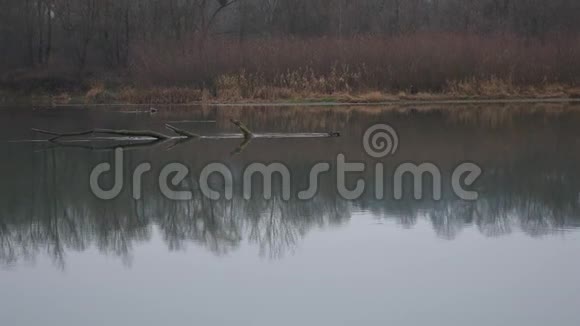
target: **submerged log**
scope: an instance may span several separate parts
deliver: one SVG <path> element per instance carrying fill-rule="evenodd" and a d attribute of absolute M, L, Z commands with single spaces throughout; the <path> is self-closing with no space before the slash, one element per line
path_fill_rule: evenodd
<path fill-rule="evenodd" d="M 71 137 L 85 136 L 95 134 L 106 134 L 119 136 L 136 137 L 144 137 L 151 138 L 159 140 L 165 140 L 173 138 L 171 137 L 154 131 L 146 130 L 124 130 L 102 129 L 92 129 L 83 131 L 67 133 L 58 133 L 56 132 L 33 128 L 32 131 L 52 136 L 54 136 L 48 140 L 55 141 L 62 138 Z"/>
<path fill-rule="evenodd" d="M 231 122 L 238 127 L 242 134 L 231 135 L 203 136 L 166 124 L 166 128 L 174 132 L 178 136 L 170 136 L 159 132 L 148 130 L 127 130 L 105 129 L 91 129 L 82 131 L 63 133 L 33 128 L 32 131 L 52 137 L 45 141 L 61 145 L 68 145 L 77 142 L 91 142 L 99 140 L 126 141 L 131 141 L 136 139 L 140 141 L 146 141 L 146 143 L 138 144 L 131 144 L 122 146 L 133 147 L 138 148 L 166 143 L 172 143 L 168 150 L 185 142 L 196 139 L 229 139 L 240 138 L 244 140 L 242 144 L 231 154 L 236 155 L 242 153 L 244 150 L 254 138 L 267 139 L 289 139 L 312 138 L 332 138 L 341 136 L 340 132 L 318 133 L 303 133 L 255 134 L 246 126 L 242 122 L 232 119 Z M 119 136 L 114 138 L 106 139 L 96 137 L 78 138 L 84 136 L 92 136 L 95 134 L 104 134 L 108 135 Z M 81 144 L 75 144 L 70 147 L 95 148 Z M 72 138 L 65 141 L 64 138 Z M 116 146 L 110 146 L 111 149 Z"/>
<path fill-rule="evenodd" d="M 192 133 L 182 129 L 180 129 L 171 125 L 167 124 L 166 123 L 166 128 L 167 128 L 172 131 L 181 136 L 189 138 L 201 138 L 201 136 L 197 134 Z"/>
<path fill-rule="evenodd" d="M 230 121 L 240 129 L 243 134 L 245 139 L 250 139 L 254 137 L 254 135 L 244 124 L 239 121 L 231 119 Z"/>

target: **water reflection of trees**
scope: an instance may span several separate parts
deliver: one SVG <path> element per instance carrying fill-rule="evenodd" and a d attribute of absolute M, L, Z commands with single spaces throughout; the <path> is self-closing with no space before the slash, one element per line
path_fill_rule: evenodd
<path fill-rule="evenodd" d="M 208 162 L 223 161 L 229 165 L 237 179 L 247 161 L 283 161 L 292 171 L 292 184 L 305 188 L 310 167 L 320 160 L 330 161 L 341 151 L 351 158 L 372 161 L 361 152 L 359 133 L 365 131 L 359 126 L 386 120 L 399 128 L 405 143 L 395 160 L 420 162 L 427 157 L 447 171 L 461 159 L 482 162 L 485 173 L 476 186 L 481 192 L 477 202 L 458 201 L 447 188 L 442 201 L 376 200 L 371 192 L 351 203 L 338 197 L 333 176 L 324 177 L 318 195 L 312 201 L 284 200 L 277 193 L 270 201 L 258 196 L 248 202 L 242 198 L 241 189 L 237 188 L 233 199 L 212 201 L 201 196 L 193 177 L 181 185 L 194 191 L 194 200 L 183 202 L 167 200 L 159 192 L 155 177 L 145 178 L 143 200 L 135 202 L 128 188 L 114 201 L 102 201 L 92 196 L 88 184 L 88 172 L 98 163 L 112 160 L 112 152 L 94 152 L 76 149 L 48 149 L 36 146 L 10 147 L 4 150 L 6 157 L 0 163 L 0 260 L 4 266 L 45 254 L 60 265 L 64 265 L 67 252 L 96 248 L 103 253 L 130 259 L 132 249 L 137 243 L 149 241 L 157 228 L 169 250 L 183 250 L 189 245 L 201 246 L 218 255 L 227 254 L 246 242 L 257 246 L 264 257 L 273 258 L 280 257 L 293 250 L 310 230 L 346 223 L 355 211 L 366 210 L 377 218 L 394 220 L 408 229 L 422 219 L 429 221 L 438 236 L 454 240 L 466 227 L 476 227 L 484 236 L 495 237 L 518 231 L 536 237 L 580 226 L 580 209 L 578 199 L 580 191 L 580 176 L 576 168 L 580 159 L 572 149 L 574 145 L 563 140 L 575 135 L 560 124 L 557 132 L 549 125 L 534 126 L 530 131 L 514 117 L 509 119 L 509 131 L 500 129 L 497 133 L 475 131 L 467 113 L 446 130 L 428 129 L 430 125 L 449 121 L 448 117 L 437 114 L 412 118 L 413 124 L 408 116 L 389 113 L 378 117 L 375 112 L 369 117 L 349 112 L 349 119 L 357 127 L 349 128 L 325 112 L 324 126 L 334 130 L 347 130 L 352 136 L 337 140 L 296 141 L 271 143 L 256 141 L 238 157 L 229 156 L 231 149 L 236 147 L 236 141 L 192 143 L 166 152 L 157 148 L 126 153 L 126 169 L 149 160 L 157 170 L 165 163 L 178 161 L 186 163 L 196 175 Z M 479 143 L 480 148 L 467 154 L 466 143 Z M 299 131 L 319 131 L 323 126 L 310 125 Z M 267 126 L 269 121 L 256 118 L 257 124 Z M 367 184 L 372 185 L 372 175 L 365 174 Z M 425 155 L 432 148 L 440 148 L 435 154 Z M 126 174 L 125 185 L 131 184 L 130 175 Z M 531 136 L 534 142 L 533 146 L 526 145 Z M 253 116 L 244 116 L 245 121 L 252 120 Z M 218 179 L 213 187 L 222 187 Z M 341 119 L 344 113 L 335 113 Z M 300 129 L 291 125 L 287 129 Z"/>
<path fill-rule="evenodd" d="M 262 254 L 268 257 L 279 257 L 292 249 L 311 227 L 339 224 L 348 219 L 349 213 L 343 201 L 331 200 L 324 195 L 310 202 L 283 201 L 278 194 L 271 200 L 258 199 L 249 201 L 243 199 L 239 191 L 232 200 L 213 201 L 202 196 L 193 177 L 196 170 L 192 162 L 192 180 L 185 180 L 183 186 L 194 191 L 194 198 L 190 201 L 174 201 L 166 199 L 159 191 L 154 177 L 145 180 L 142 201 L 134 201 L 129 188 L 113 201 L 102 201 L 91 195 L 87 177 L 95 163 L 112 159 L 111 153 L 98 153 L 72 149 L 53 149 L 32 154 L 33 150 L 18 152 L 23 155 L 35 155 L 36 160 L 28 160 L 24 157 L 15 158 L 12 170 L 17 169 L 19 174 L 8 174 L 2 177 L 9 182 L 1 188 L 2 200 L 0 211 L 0 260 L 6 264 L 32 258 L 39 253 L 47 253 L 57 264 L 63 264 L 67 250 L 82 251 L 94 246 L 104 253 L 129 258 L 132 246 L 136 243 L 149 240 L 155 226 L 171 250 L 181 250 L 191 243 L 204 247 L 216 254 L 226 254 L 237 247 L 245 240 L 258 245 Z M 145 153 L 144 157 L 137 158 L 126 154 L 128 161 L 141 162 L 151 153 Z M 128 173 L 125 177 L 125 185 L 132 184 Z"/>

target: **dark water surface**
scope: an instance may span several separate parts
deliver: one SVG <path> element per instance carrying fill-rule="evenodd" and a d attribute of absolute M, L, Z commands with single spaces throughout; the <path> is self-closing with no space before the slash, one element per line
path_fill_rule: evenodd
<path fill-rule="evenodd" d="M 521 105 L 509 106 L 397 108 L 369 107 L 194 107 L 160 108 L 157 114 L 133 112 L 138 108 L 3 108 L 0 112 L 0 325 L 511 325 L 580 325 L 580 106 Z M 341 138 L 291 139 L 255 139 L 241 147 L 242 139 L 204 139 L 176 144 L 172 142 L 133 147 L 125 141 L 123 191 L 117 198 L 106 202 L 92 194 L 88 175 L 98 163 L 113 162 L 116 143 L 102 142 L 55 144 L 29 141 L 47 138 L 32 132 L 30 128 L 71 131 L 93 128 L 148 129 L 171 133 L 163 128 L 165 122 L 206 136 L 238 133 L 229 119 L 241 120 L 257 133 L 307 133 L 342 132 Z M 395 168 L 403 162 L 432 162 L 442 171 L 443 198 L 415 200 L 410 193 L 396 201 L 389 186 Z M 286 201 L 280 192 L 282 179 L 275 177 L 273 199 L 263 199 L 259 179 L 252 179 L 257 195 L 244 200 L 241 183 L 244 167 L 255 162 L 284 164 L 291 172 L 292 198 Z M 233 200 L 211 200 L 203 196 L 196 178 L 208 163 L 222 162 L 232 171 L 235 182 Z M 381 159 L 370 158 L 361 144 L 366 129 L 378 123 L 387 123 L 396 129 L 400 140 L 397 154 Z M 348 175 L 349 188 L 359 177 L 366 182 L 367 191 L 356 200 L 344 200 L 337 191 L 336 155 L 344 154 L 347 160 L 366 163 L 366 172 Z M 457 165 L 467 161 L 479 164 L 484 173 L 471 188 L 479 192 L 478 201 L 460 201 L 449 186 L 450 174 Z M 160 191 L 157 180 L 163 166 L 177 161 L 190 168 L 190 176 L 174 188 L 193 191 L 193 199 L 185 201 L 168 200 Z M 333 170 L 320 178 L 320 188 L 313 200 L 299 200 L 295 194 L 307 188 L 311 167 L 320 162 L 329 162 Z M 142 162 L 150 162 L 153 170 L 143 178 L 143 199 L 132 199 L 132 170 Z M 385 199 L 376 200 L 374 167 L 379 161 L 385 165 Z M 213 189 L 225 189 L 223 178 L 210 178 Z"/>

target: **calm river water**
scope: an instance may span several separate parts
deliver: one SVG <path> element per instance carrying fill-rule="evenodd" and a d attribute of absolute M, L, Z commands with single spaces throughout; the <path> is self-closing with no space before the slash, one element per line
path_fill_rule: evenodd
<path fill-rule="evenodd" d="M 0 325 L 427 325 L 580 325 L 580 106 L 522 104 L 501 106 L 359 107 L 159 107 L 156 113 L 137 107 L 2 108 L 0 114 Z M 30 131 L 31 127 L 66 132 L 95 128 L 154 130 L 168 134 L 166 123 L 209 137 L 187 142 L 112 141 L 108 140 L 46 142 L 47 137 Z M 90 174 L 94 167 L 103 162 L 115 163 L 115 147 L 123 146 L 123 191 L 112 200 L 99 199 L 90 188 Z M 424 177 L 422 200 L 413 198 L 413 179 L 405 175 L 402 200 L 394 198 L 394 172 L 403 163 L 436 165 L 441 175 L 441 200 L 433 197 L 434 178 Z M 251 178 L 252 197 L 246 200 L 243 193 L 245 168 L 253 163 L 283 164 L 290 172 L 288 180 L 274 174 L 271 199 L 265 199 L 261 178 Z M 378 159 L 368 154 L 363 145 L 365 131 L 376 124 L 387 124 L 395 130 L 399 146 L 389 155 Z M 477 201 L 460 200 L 451 186 L 454 169 L 464 161 L 479 165 L 483 172 L 467 189 L 478 193 Z M 191 191 L 191 200 L 170 200 L 160 188 L 160 172 L 170 163 L 181 163 L 190 173 L 176 185 L 169 183 L 170 191 Z M 209 186 L 222 195 L 217 201 L 204 196 L 199 180 L 200 172 L 210 163 L 222 163 L 233 176 L 233 198 L 224 198 L 227 182 L 216 173 L 209 177 Z M 348 201 L 339 191 L 338 155 L 350 162 L 364 163 L 365 171 L 347 174 L 346 187 L 354 190 L 357 181 L 364 181 L 365 192 Z M 240 120 L 257 134 L 284 133 L 288 138 L 256 138 L 246 143 L 230 135 L 240 132 L 229 120 Z M 319 176 L 314 197 L 303 201 L 297 194 L 308 188 L 313 165 L 327 162 L 331 170 Z M 143 175 L 140 200 L 134 200 L 133 171 L 142 163 L 151 163 L 151 170 Z M 342 137 L 326 138 L 292 137 L 297 134 L 340 132 Z M 101 178 L 103 189 L 114 184 L 112 171 Z M 290 199 L 284 198 L 283 183 L 290 183 Z M 384 195 L 377 197 L 377 180 L 382 180 Z M 377 162 L 382 164 L 383 177 L 376 173 Z"/>

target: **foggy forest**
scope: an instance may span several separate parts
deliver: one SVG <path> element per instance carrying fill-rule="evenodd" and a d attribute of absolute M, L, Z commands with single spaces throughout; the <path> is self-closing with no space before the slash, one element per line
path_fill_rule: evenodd
<path fill-rule="evenodd" d="M 55 95 L 73 93 L 83 94 L 89 101 L 166 102 L 188 102 L 208 98 L 234 100 L 243 98 L 268 99 L 366 93 L 373 99 L 373 92 L 406 95 L 441 93 L 469 96 L 578 96 L 580 44 L 580 2 L 572 0 L 210 0 L 0 0 L 0 89 L 27 93 L 47 92 Z"/>

